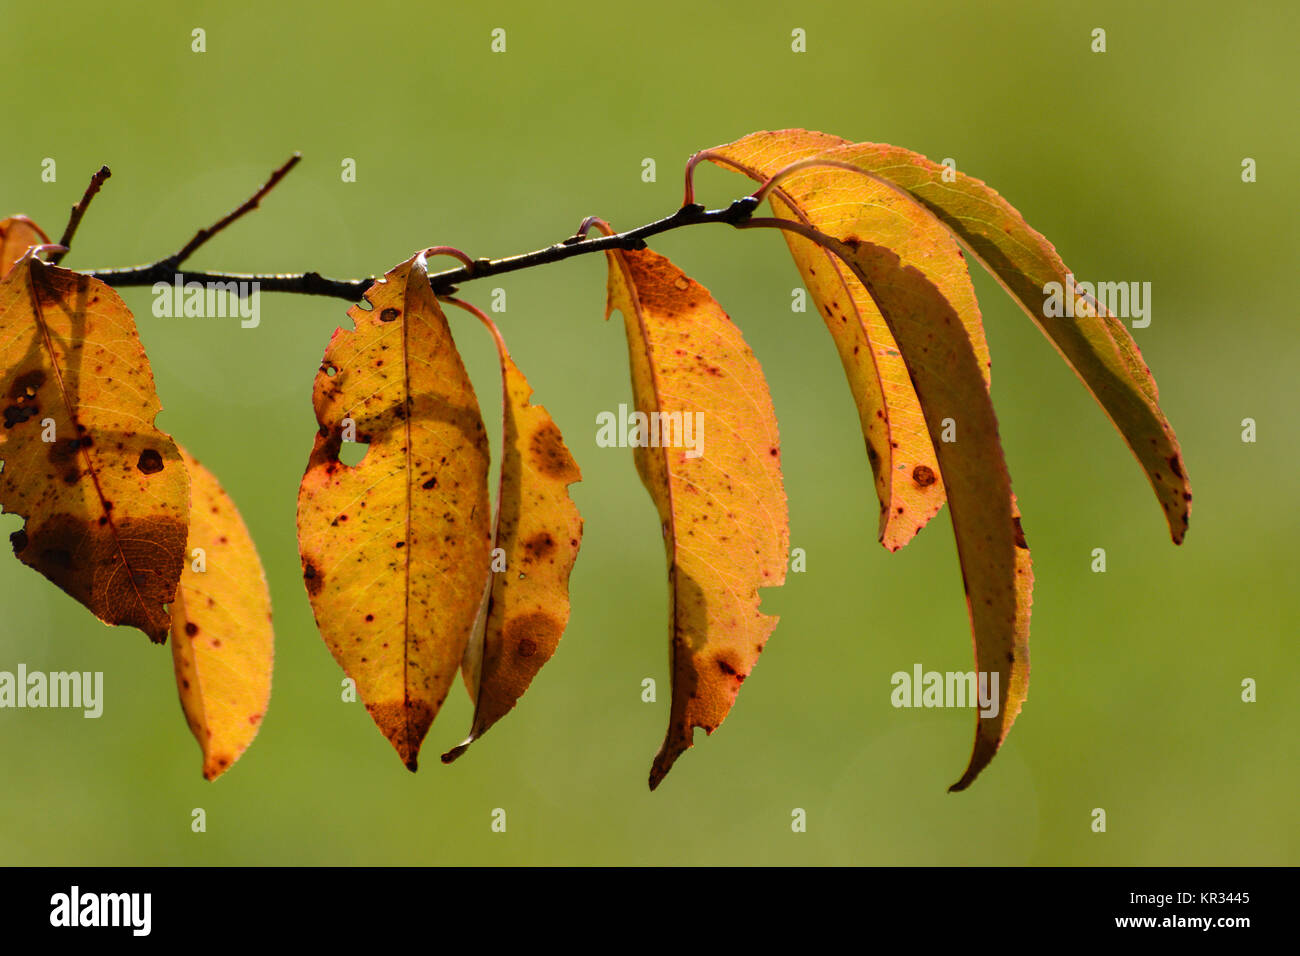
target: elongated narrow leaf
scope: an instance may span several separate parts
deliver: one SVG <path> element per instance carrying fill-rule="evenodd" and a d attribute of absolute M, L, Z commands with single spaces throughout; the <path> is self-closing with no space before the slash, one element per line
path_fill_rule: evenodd
<path fill-rule="evenodd" d="M 855 399 L 880 502 L 880 542 L 891 551 L 903 546 L 938 512 L 944 500 L 943 482 L 912 382 L 886 322 L 858 279 L 830 251 L 793 232 L 783 233 L 806 286 L 836 344 Z M 962 321 L 987 377 L 989 358 L 980 313 L 962 253 L 946 229 L 912 201 L 870 178 L 829 167 L 813 167 L 790 172 L 768 195 L 777 216 L 807 224 L 832 237 L 863 234 L 896 251 L 905 262 L 916 266 L 947 298 Z M 705 153 L 713 162 L 739 170 L 762 183 L 793 162 L 820 154 L 846 141 L 816 133 L 793 142 L 762 132 Z"/>
<path fill-rule="evenodd" d="M 476 616 L 489 567 L 490 543 L 487 442 L 478 404 L 444 316 L 430 288 L 422 255 L 395 267 L 366 293 L 371 309 L 351 308 L 355 330 L 336 330 L 316 379 L 313 398 L 319 429 L 299 495 L 298 530 L 304 578 L 321 633 L 371 715 L 409 769 L 415 770 L 420 746 L 457 673 Z M 351 437 L 370 446 L 360 463 L 352 467 L 339 460 L 342 440 Z"/>
<path fill-rule="evenodd" d="M 707 291 L 658 254 L 646 251 L 610 251 L 607 317 L 615 308 L 624 316 L 636 410 L 646 429 L 630 436 L 637 468 L 658 509 L 666 548 L 669 577 L 672 698 L 669 728 L 650 775 L 650 789 L 656 788 L 681 753 L 691 746 L 696 726 L 711 734 L 723 721 L 778 619 L 760 612 L 760 589 L 784 582 L 788 549 L 787 507 L 780 469 L 777 425 L 762 370 L 740 333 Z"/>
<path fill-rule="evenodd" d="M 1014 502 L 993 408 L 978 359 L 958 315 L 940 291 L 915 267 L 903 264 L 895 252 L 854 236 L 831 244 L 867 288 L 886 319 L 902 353 L 918 395 L 947 486 L 949 504 L 973 634 L 977 679 L 996 682 L 997 711 L 977 716 L 975 745 L 966 771 L 952 789 L 965 789 L 992 759 L 1021 708 L 1028 689 L 1028 630 L 1032 577 L 1028 549 Z M 954 440 L 942 441 L 946 418 L 955 424 Z"/>
<path fill-rule="evenodd" d="M 1076 296 L 1069 313 L 1059 316 L 1048 315 L 1049 283 L 1058 283 L 1063 295 L 1074 280 L 1052 244 L 1030 226 L 1007 201 L 981 181 L 941 165 L 911 151 L 887 145 L 864 143 L 837 147 L 822 154 L 825 159 L 848 163 L 908 194 L 923 205 L 967 247 L 1025 310 L 1097 399 L 1142 465 L 1162 506 L 1175 544 L 1185 537 L 1190 510 L 1191 492 L 1175 433 L 1159 406 L 1156 384 L 1125 324 L 1095 301 Z M 791 143 L 822 136 L 798 129 L 766 134 Z"/>
<path fill-rule="evenodd" d="M 568 584 L 581 542 L 583 523 L 567 489 L 582 476 L 552 418 L 543 406 L 530 404 L 531 387 L 508 353 L 503 340 L 493 327 L 500 360 L 503 386 L 503 451 L 494 538 L 494 565 L 482 618 L 466 650 L 461 671 L 476 709 L 468 738 L 442 758 L 450 763 L 515 706 L 543 665 L 552 657 L 567 624 L 570 610 Z"/>
<path fill-rule="evenodd" d="M 36 223 L 25 216 L 15 216 L 0 221 L 0 278 L 4 277 L 9 271 L 23 256 L 31 246 L 50 243 L 49 239 Z"/>
<path fill-rule="evenodd" d="M 0 506 L 27 519 L 23 528 L 11 536 L 15 554 L 110 624 L 138 626 L 155 642 L 164 641 L 171 622 L 166 607 L 175 595 L 183 560 L 189 516 L 189 479 L 176 443 L 152 424 L 161 407 L 132 315 L 114 291 L 100 281 L 42 263 L 28 255 L 0 283 L 0 397 L 4 417 L 0 429 Z"/>
<path fill-rule="evenodd" d="M 269 701 L 273 660 L 273 638 L 270 597 L 259 556 L 239 512 L 216 478 L 182 448 L 181 452 L 190 477 L 192 506 L 187 561 L 172 608 L 172 657 L 182 709 L 203 754 L 203 776 L 214 781 L 234 763 L 257 735 Z"/>

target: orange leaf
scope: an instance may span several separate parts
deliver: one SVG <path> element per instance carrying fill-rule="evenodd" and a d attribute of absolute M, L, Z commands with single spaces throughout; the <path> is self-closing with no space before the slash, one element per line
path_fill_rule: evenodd
<path fill-rule="evenodd" d="M 1049 339 L 1102 406 L 1144 468 L 1165 513 L 1173 541 L 1179 544 L 1185 536 L 1190 510 L 1191 494 L 1176 436 L 1158 404 L 1157 386 L 1128 329 L 1117 317 L 1080 297 L 1074 304 L 1074 318 L 1045 315 L 1046 287 L 1050 282 L 1066 287 L 1069 271 L 1051 244 L 1028 224 L 1008 202 L 981 181 L 941 165 L 911 151 L 887 145 L 864 143 L 836 147 L 820 154 L 823 159 L 846 163 L 913 198 L 948 228 L 1016 300 Z M 765 134 L 792 143 L 822 136 L 801 129 Z"/>
<path fill-rule="evenodd" d="M 696 726 L 711 734 L 725 718 L 778 619 L 760 612 L 759 588 L 783 584 L 788 552 L 787 505 L 780 471 L 777 423 L 761 368 L 738 330 L 706 290 L 657 253 L 646 251 L 610 251 L 607 317 L 615 308 L 624 316 L 636 411 L 658 426 L 643 437 L 660 442 L 634 448 L 636 466 L 660 513 L 669 570 L 672 697 L 669 729 L 650 773 L 650 789 L 657 787 L 680 754 L 690 747 Z M 671 425 L 675 441 L 663 441 Z"/>
<path fill-rule="evenodd" d="M 153 422 L 161 407 L 131 313 L 113 290 L 98 280 L 45 264 L 27 255 L 0 282 L 0 403 L 4 404 L 0 441 L 0 505 L 27 520 L 12 537 L 15 554 L 109 623 L 140 627 L 155 643 L 164 641 L 171 622 L 165 606 L 173 600 L 181 573 L 189 516 L 189 480 L 178 448 Z"/>
<path fill-rule="evenodd" d="M 880 541 L 891 551 L 903 546 L 943 507 L 944 484 L 912 383 L 886 322 L 860 282 L 830 251 L 796 233 L 783 232 L 798 269 L 835 342 L 857 406 L 880 503 Z M 963 256 L 948 232 L 912 200 L 869 178 L 836 168 L 819 166 L 793 171 L 767 194 L 777 216 L 806 224 L 832 237 L 868 234 L 916 267 L 945 294 L 964 324 L 987 378 L 989 356 L 979 309 Z M 704 157 L 763 182 L 793 162 L 820 154 L 847 141 L 820 133 L 790 137 L 758 132 L 729 145 L 706 150 Z"/>
<path fill-rule="evenodd" d="M 273 655 L 270 597 L 257 550 L 233 502 L 208 470 L 181 449 L 190 476 L 192 509 L 189 533 L 189 555 L 171 611 L 173 663 L 182 707 L 190 727 L 203 752 L 203 776 L 211 781 L 231 767 L 257 734 L 270 697 Z"/>
<path fill-rule="evenodd" d="M 394 268 L 365 293 L 372 309 L 351 308 L 355 330 L 335 330 L 315 382 L 313 401 L 320 426 L 299 494 L 298 533 L 305 582 L 320 631 L 375 721 L 409 769 L 416 770 L 419 748 L 458 671 L 476 616 L 489 567 L 490 544 L 487 440 L 476 397 L 430 284 L 422 254 Z M 370 448 L 360 463 L 351 467 L 338 459 L 349 428 Z"/>
<path fill-rule="evenodd" d="M 4 277 L 9 271 L 22 257 L 31 246 L 49 244 L 50 240 L 39 226 L 27 217 L 19 215 L 0 220 L 0 278 Z"/>
<path fill-rule="evenodd" d="M 530 403 L 532 388 L 512 360 L 494 324 L 480 313 L 495 338 L 501 365 L 503 390 L 503 452 L 494 539 L 505 567 L 495 567 L 488 586 L 486 608 L 466 651 L 461 671 L 476 709 L 468 738 L 441 758 L 448 764 L 513 708 L 542 667 L 555 652 L 570 615 L 568 582 L 580 545 L 583 522 L 566 489 L 582 476 L 547 409 Z"/>

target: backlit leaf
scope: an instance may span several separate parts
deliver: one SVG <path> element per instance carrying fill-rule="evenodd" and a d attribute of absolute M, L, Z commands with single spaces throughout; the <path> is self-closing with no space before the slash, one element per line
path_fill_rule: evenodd
<path fill-rule="evenodd" d="M 906 544 L 943 505 L 943 479 L 906 366 L 879 310 L 857 278 L 828 250 L 795 233 L 783 232 L 805 284 L 837 346 L 857 406 L 880 503 L 880 541 L 892 551 Z M 870 178 L 830 167 L 817 166 L 790 172 L 767 196 L 777 216 L 808 224 L 829 236 L 868 235 L 920 270 L 946 296 L 963 322 L 987 377 L 989 357 L 979 310 L 962 253 L 947 231 L 914 202 Z M 739 170 L 761 183 L 795 161 L 816 155 L 847 142 L 821 133 L 795 138 L 759 133 L 704 153 L 714 163 Z"/>
<path fill-rule="evenodd" d="M 635 464 L 658 509 L 665 543 L 669 576 L 672 695 L 669 729 L 649 775 L 651 790 L 658 786 L 678 756 L 691 745 L 696 726 L 711 734 L 725 718 L 778 619 L 760 612 L 760 589 L 784 582 L 788 549 L 787 507 L 780 469 L 777 425 L 762 369 L 739 332 L 708 292 L 657 253 L 644 251 L 610 251 L 607 317 L 615 308 L 624 316 L 636 411 L 645 415 L 675 416 L 673 440 L 665 441 L 665 428 L 656 429 L 660 446 L 634 447 Z M 691 441 L 685 441 L 685 424 L 692 425 Z"/>
<path fill-rule="evenodd" d="M 916 389 L 947 486 L 949 504 L 973 634 L 977 680 L 997 680 L 997 711 L 977 716 L 976 739 L 967 770 L 952 789 L 965 789 L 992 759 L 1021 708 L 1028 689 L 1028 632 L 1032 575 L 1028 549 L 1013 498 L 993 407 L 979 361 L 959 316 L 940 291 L 916 267 L 903 263 L 894 251 L 850 235 L 841 243 L 829 242 L 868 289 L 895 337 Z M 955 422 L 955 441 L 942 441 L 945 418 Z"/>
<path fill-rule="evenodd" d="M 1158 404 L 1157 386 L 1127 327 L 1120 319 L 1081 297 L 1074 302 L 1074 317 L 1045 315 L 1048 282 L 1066 286 L 1070 272 L 1050 242 L 1033 229 L 1005 199 L 979 180 L 896 146 L 864 143 L 836 147 L 821 154 L 821 158 L 849 164 L 911 196 L 943 223 L 1004 287 L 1045 334 L 1106 411 L 1145 470 L 1164 511 L 1175 544 L 1185 537 L 1190 510 L 1191 494 L 1176 436 Z M 763 135 L 794 143 L 820 135 L 798 129 Z"/>
<path fill-rule="evenodd" d="M 28 255 L 0 283 L 0 460 L 0 506 L 27 519 L 23 528 L 11 536 L 15 554 L 109 623 L 140 627 L 155 643 L 164 641 L 171 622 L 166 606 L 173 600 L 181 571 L 189 517 L 189 477 L 173 440 L 152 424 L 161 407 L 132 315 L 115 292 L 101 281 L 48 265 Z"/>
<path fill-rule="evenodd" d="M 0 278 L 4 277 L 13 265 L 17 263 L 31 246 L 47 244 L 51 241 L 35 222 L 24 216 L 15 216 L 0 221 Z"/>
<path fill-rule="evenodd" d="M 354 681 L 361 701 L 409 769 L 416 769 L 419 748 L 458 671 L 483 593 L 490 552 L 487 442 L 478 404 L 442 311 L 431 290 L 423 256 L 416 256 L 392 270 L 366 292 L 371 309 L 351 308 L 355 330 L 336 330 L 316 378 L 313 398 L 319 429 L 299 494 L 298 531 L 304 577 L 319 629 L 338 662 Z M 340 446 L 354 425 L 356 441 L 370 444 L 364 458 L 355 467 L 339 461 Z"/>
<path fill-rule="evenodd" d="M 475 710 L 470 735 L 442 758 L 449 763 L 511 710 L 557 647 L 569 617 L 568 581 L 580 546 L 583 524 L 567 488 L 582 477 L 547 409 L 529 402 L 532 389 L 511 358 L 497 329 L 487 320 L 498 348 L 503 384 L 503 451 L 494 538 L 504 568 L 491 574 L 484 613 L 465 654 L 462 670 Z"/>
<path fill-rule="evenodd" d="M 230 767 L 256 736 L 269 701 L 273 659 L 273 638 L 270 597 L 258 553 L 237 508 L 210 472 L 181 448 L 190 477 L 192 506 L 187 561 L 172 608 L 172 657 L 181 704 L 188 723 L 203 752 L 203 776 L 212 781 Z"/>

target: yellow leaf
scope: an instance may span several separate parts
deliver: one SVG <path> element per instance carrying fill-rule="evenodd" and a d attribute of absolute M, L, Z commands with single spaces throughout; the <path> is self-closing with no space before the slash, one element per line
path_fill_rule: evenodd
<path fill-rule="evenodd" d="M 208 470 L 181 449 L 191 482 L 191 514 L 187 561 L 172 608 L 172 655 L 180 700 L 188 723 L 203 752 L 203 776 L 211 781 L 226 771 L 251 743 L 260 727 L 270 696 L 273 656 L 270 596 L 257 550 L 233 502 Z"/>
<path fill-rule="evenodd" d="M 660 514 L 669 570 L 672 698 L 669 728 L 650 775 L 650 789 L 656 788 L 679 755 L 691 746 L 696 726 L 711 734 L 725 718 L 778 619 L 761 613 L 759 589 L 784 582 L 788 549 L 787 508 L 779 464 L 779 438 L 769 393 L 759 364 L 739 332 L 708 292 L 657 253 L 644 251 L 610 251 L 607 317 L 615 308 L 624 316 L 636 410 L 661 426 L 644 437 L 654 444 L 634 448 L 636 466 Z"/>
<path fill-rule="evenodd" d="M 171 622 L 165 606 L 173 600 L 181 571 L 189 517 L 189 479 L 176 443 L 152 424 L 161 407 L 131 313 L 115 292 L 101 281 L 45 264 L 28 255 L 0 283 L 0 402 L 4 407 L 0 433 L 0 505 L 26 519 L 24 527 L 12 536 L 15 554 L 109 623 L 140 627 L 155 643 L 164 641 Z"/>
<path fill-rule="evenodd" d="M 335 330 L 315 382 L 313 401 L 319 428 L 299 495 L 298 534 L 305 581 L 320 632 L 371 715 L 409 769 L 416 770 L 418 750 L 457 673 L 477 613 L 489 565 L 490 544 L 487 440 L 476 397 L 430 284 L 422 254 L 394 268 L 365 293 L 372 309 L 351 308 L 355 330 Z M 369 449 L 359 464 L 351 467 L 338 459 L 350 426 Z"/>
<path fill-rule="evenodd" d="M 22 257 L 31 246 L 49 244 L 50 240 L 35 222 L 22 215 L 0 220 L 0 278 L 4 277 L 9 271 Z"/>
<path fill-rule="evenodd" d="M 805 284 L 835 342 L 856 403 L 880 503 L 879 539 L 891 552 L 905 545 L 942 506 L 944 498 L 943 480 L 906 367 L 880 311 L 856 277 L 828 250 L 795 233 L 783 232 Z M 894 250 L 908 263 L 916 266 L 950 301 L 963 322 L 987 378 L 989 356 L 979 309 L 963 256 L 948 232 L 916 203 L 868 177 L 832 167 L 816 166 L 790 172 L 767 194 L 776 216 L 809 225 L 832 237 L 867 235 Z M 755 133 L 736 142 L 705 151 L 704 157 L 763 182 L 794 162 L 816 156 L 848 141 L 823 134 L 798 131 L 799 135 Z"/>
<path fill-rule="evenodd" d="M 1047 337 L 1108 414 L 1145 471 L 1162 506 L 1174 543 L 1183 541 L 1190 512 L 1191 493 L 1176 435 L 1158 404 L 1157 386 L 1125 323 L 1095 302 L 1079 298 L 1073 303 L 1072 316 L 1047 316 L 1045 306 L 1049 282 L 1066 288 L 1071 274 L 1051 244 L 1031 227 L 1007 201 L 981 181 L 902 148 L 863 142 L 834 148 L 820 154 L 820 158 L 853 166 L 913 198 L 944 224 L 1016 300 Z M 794 139 L 809 135 L 806 131 L 794 130 L 766 135 Z"/>
<path fill-rule="evenodd" d="M 557 647 L 571 613 L 567 585 L 580 547 L 583 522 L 566 489 L 582 477 L 547 409 L 530 403 L 532 388 L 510 357 L 495 324 L 473 308 L 494 335 L 501 365 L 503 388 L 503 452 L 493 551 L 504 567 L 494 567 L 488 586 L 486 608 L 465 653 L 462 672 L 475 708 L 471 731 L 466 740 L 443 756 L 443 762 L 451 762 L 511 710 Z"/>
<path fill-rule="evenodd" d="M 840 255 L 866 287 L 887 321 L 908 366 L 947 485 L 947 494 L 972 627 L 978 680 L 997 680 L 995 712 L 977 715 L 976 740 L 967 770 L 951 790 L 965 789 L 993 757 L 1020 711 L 1028 689 L 1028 631 L 1032 575 L 1028 549 L 1013 498 L 995 416 L 981 364 L 952 305 L 917 267 L 903 263 L 894 251 L 852 236 L 827 244 Z M 945 418 L 955 421 L 956 441 L 942 441 Z"/>

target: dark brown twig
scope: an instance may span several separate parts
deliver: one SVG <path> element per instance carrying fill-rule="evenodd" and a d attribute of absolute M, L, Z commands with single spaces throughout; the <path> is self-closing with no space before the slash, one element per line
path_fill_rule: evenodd
<path fill-rule="evenodd" d="M 459 283 L 502 274 L 613 248 L 642 249 L 648 237 L 691 225 L 718 223 L 738 226 L 747 221 L 759 203 L 751 197 L 743 197 L 723 209 L 709 210 L 697 204 L 684 205 L 669 216 L 625 232 L 588 239 L 575 236 L 535 251 L 505 258 L 473 260 L 472 264 L 430 275 L 430 284 L 437 295 L 451 295 Z M 329 296 L 356 302 L 376 279 L 329 279 L 314 272 L 265 275 L 197 272 L 183 272 L 185 280 L 202 283 L 245 283 L 241 289 L 256 283 L 260 291 Z M 114 287 L 149 286 L 159 282 L 170 282 L 181 272 L 179 265 L 184 255 L 178 254 L 150 265 L 123 269 L 93 270 L 85 273 Z M 218 225 L 223 226 L 248 209 L 242 207 Z M 254 199 L 260 198 L 275 181 L 274 177 Z M 297 158 L 279 172 L 286 171 Z M 182 254 L 193 250 L 188 245 Z"/>
<path fill-rule="evenodd" d="M 63 247 L 63 251 L 54 253 L 49 260 L 51 264 L 57 265 L 70 249 L 72 240 L 79 225 L 91 201 L 111 174 L 110 168 L 105 165 L 100 168 L 92 177 L 82 198 L 77 204 L 72 207 L 69 220 L 62 236 L 57 245 Z"/>
<path fill-rule="evenodd" d="M 198 231 L 195 235 L 180 251 L 161 261 L 175 267 L 179 266 L 208 241 L 244 215 L 259 207 L 260 202 L 288 173 L 301 159 L 301 153 L 295 152 L 290 159 L 272 173 L 269 179 L 250 199 L 212 226 Z"/>

